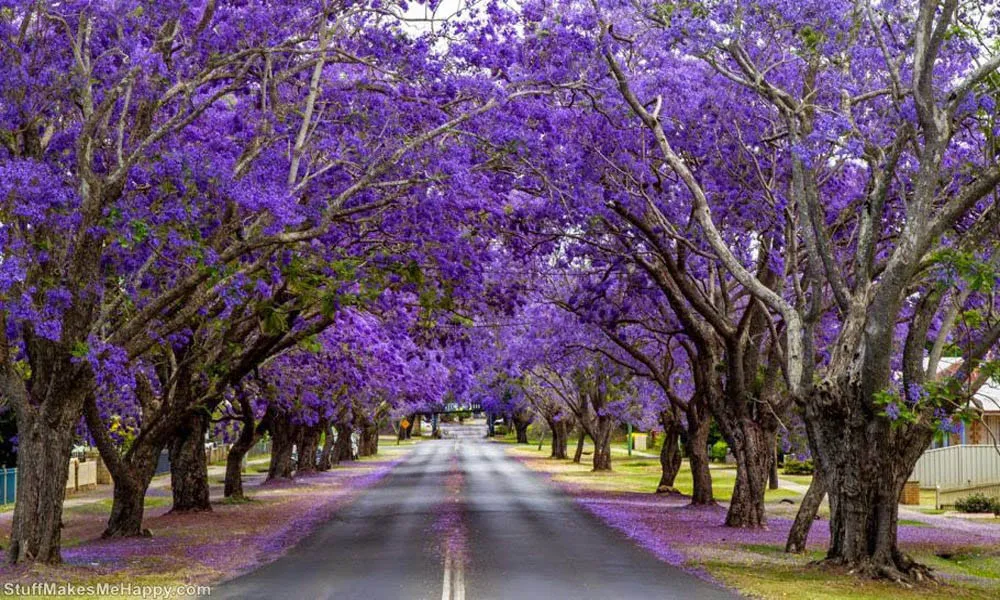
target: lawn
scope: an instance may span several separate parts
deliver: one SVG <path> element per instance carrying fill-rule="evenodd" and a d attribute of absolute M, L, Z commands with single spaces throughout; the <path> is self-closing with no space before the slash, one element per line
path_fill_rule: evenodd
<path fill-rule="evenodd" d="M 1000 591 L 997 569 L 1000 563 L 996 556 L 979 560 L 977 564 L 982 566 L 982 572 L 990 575 L 978 575 L 972 580 L 965 580 L 970 571 L 968 566 L 939 558 L 930 553 L 916 553 L 915 559 L 931 566 L 947 583 L 906 588 L 896 584 L 858 578 L 840 569 L 810 563 L 800 559 L 785 560 L 770 553 L 743 550 L 738 553 L 731 553 L 723 557 L 704 561 L 699 565 L 720 581 L 752 597 L 769 599 L 790 598 L 806 600 L 882 600 L 888 598 L 895 600 L 941 599 L 968 600 L 987 600 L 997 598 Z M 993 586 L 982 577 L 993 577 Z"/>
<path fill-rule="evenodd" d="M 779 478 L 785 480 L 807 486 L 811 484 L 812 480 L 812 475 L 789 475 L 779 472 Z"/>
<path fill-rule="evenodd" d="M 92 514 L 109 515 L 113 501 L 110 497 L 93 502 L 89 502 L 67 510 L 71 514 Z M 169 496 L 150 496 L 144 497 L 144 508 L 147 510 L 157 508 L 170 506 L 173 499 Z"/>
<path fill-rule="evenodd" d="M 605 491 L 641 492 L 653 492 L 660 481 L 661 471 L 658 456 L 641 456 L 636 451 L 629 457 L 626 448 L 612 446 L 612 472 L 592 472 L 590 463 L 593 447 L 589 442 L 585 447 L 583 461 L 579 464 L 568 461 L 553 461 L 544 470 L 552 472 L 554 481 Z M 712 464 L 713 493 L 718 500 L 728 501 L 731 497 L 735 483 L 735 465 Z M 544 459 L 549 456 L 551 449 L 545 443 L 539 451 L 537 443 L 525 445 L 513 445 L 509 450 L 516 456 Z M 687 461 L 683 461 L 674 486 L 684 494 L 691 494 L 693 487 L 692 475 Z M 775 501 L 785 498 L 798 498 L 800 494 L 791 490 L 780 489 L 767 491 L 766 500 Z"/>

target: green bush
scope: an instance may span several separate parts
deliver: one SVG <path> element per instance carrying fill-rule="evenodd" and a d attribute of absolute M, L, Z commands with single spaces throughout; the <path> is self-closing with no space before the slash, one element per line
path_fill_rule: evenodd
<path fill-rule="evenodd" d="M 955 506 L 957 511 L 965 513 L 988 513 L 986 512 L 1000 513 L 1000 499 L 987 497 L 986 495 L 976 493 L 956 501 Z"/>
<path fill-rule="evenodd" d="M 802 461 L 792 458 L 786 458 L 783 469 L 783 473 L 787 475 L 810 475 L 814 474 L 814 466 L 813 461 L 809 459 Z"/>
<path fill-rule="evenodd" d="M 716 462 L 724 462 L 729 449 L 727 444 L 724 441 L 720 440 L 711 446 L 709 453 L 710 459 Z"/>

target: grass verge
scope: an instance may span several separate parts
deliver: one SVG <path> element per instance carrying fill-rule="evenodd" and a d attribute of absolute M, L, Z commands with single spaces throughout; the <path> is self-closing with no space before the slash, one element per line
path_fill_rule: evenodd
<path fill-rule="evenodd" d="M 690 510 L 683 500 L 652 495 L 661 474 L 657 456 L 627 456 L 624 449 L 613 448 L 612 472 L 592 472 L 586 455 L 582 464 L 548 459 L 550 448 L 536 444 L 509 446 L 506 451 L 532 469 L 544 473 L 578 497 L 578 501 L 592 513 L 665 560 L 721 582 L 753 598 L 771 599 L 786 598 L 849 600 L 911 600 L 937 598 L 955 600 L 1000 599 L 1000 548 L 992 538 L 937 527 L 914 519 L 900 519 L 901 548 L 932 568 L 940 582 L 908 588 L 895 584 L 858 578 L 842 569 L 819 563 L 824 554 L 827 525 L 825 519 L 815 524 L 808 553 L 794 556 L 783 552 L 783 543 L 798 503 L 798 493 L 785 489 L 769 491 L 766 499 L 770 525 L 767 531 L 737 530 L 721 527 L 724 510 Z M 735 469 L 727 465 L 712 465 L 713 488 L 719 501 L 729 501 L 735 481 Z M 686 494 L 691 492 L 691 473 L 685 461 L 676 480 L 677 487 Z M 781 477 L 806 485 L 809 477 Z M 793 506 L 780 502 L 792 498 Z"/>

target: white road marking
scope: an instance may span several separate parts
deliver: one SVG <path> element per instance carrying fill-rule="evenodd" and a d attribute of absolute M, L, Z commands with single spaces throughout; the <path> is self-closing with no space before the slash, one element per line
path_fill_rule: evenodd
<path fill-rule="evenodd" d="M 442 595 L 442 600 L 452 600 L 451 595 L 452 564 L 451 550 L 446 550 L 443 580 Z"/>
<path fill-rule="evenodd" d="M 464 565 L 462 559 L 454 559 L 452 555 L 452 550 L 449 543 L 445 551 L 444 568 L 442 590 L 442 600 L 465 600 L 464 570 Z M 452 449 L 455 454 L 459 454 L 467 448 L 461 444 L 461 439 L 456 438 Z M 455 490 L 454 494 L 460 494 L 459 490 Z"/>
<path fill-rule="evenodd" d="M 453 600 L 465 600 L 464 568 L 464 562 L 460 560 L 456 561 L 454 591 Z"/>
<path fill-rule="evenodd" d="M 465 600 L 464 565 L 462 560 L 453 558 L 450 548 L 446 550 L 444 565 L 442 592 L 442 600 Z"/>

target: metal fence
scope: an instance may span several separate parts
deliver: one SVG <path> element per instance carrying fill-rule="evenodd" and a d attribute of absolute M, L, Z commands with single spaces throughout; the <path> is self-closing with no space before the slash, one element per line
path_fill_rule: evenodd
<path fill-rule="evenodd" d="M 918 481 L 921 488 L 958 488 L 988 484 L 1000 483 L 1000 453 L 993 445 L 958 445 L 948 447 L 928 450 L 919 459 L 910 478 L 911 481 Z"/>
<path fill-rule="evenodd" d="M 250 449 L 246 454 L 246 458 L 251 458 L 270 454 L 271 450 L 271 440 L 261 440 Z"/>
<path fill-rule="evenodd" d="M 15 502 L 17 486 L 17 468 L 0 468 L 0 505 L 7 504 Z"/>

